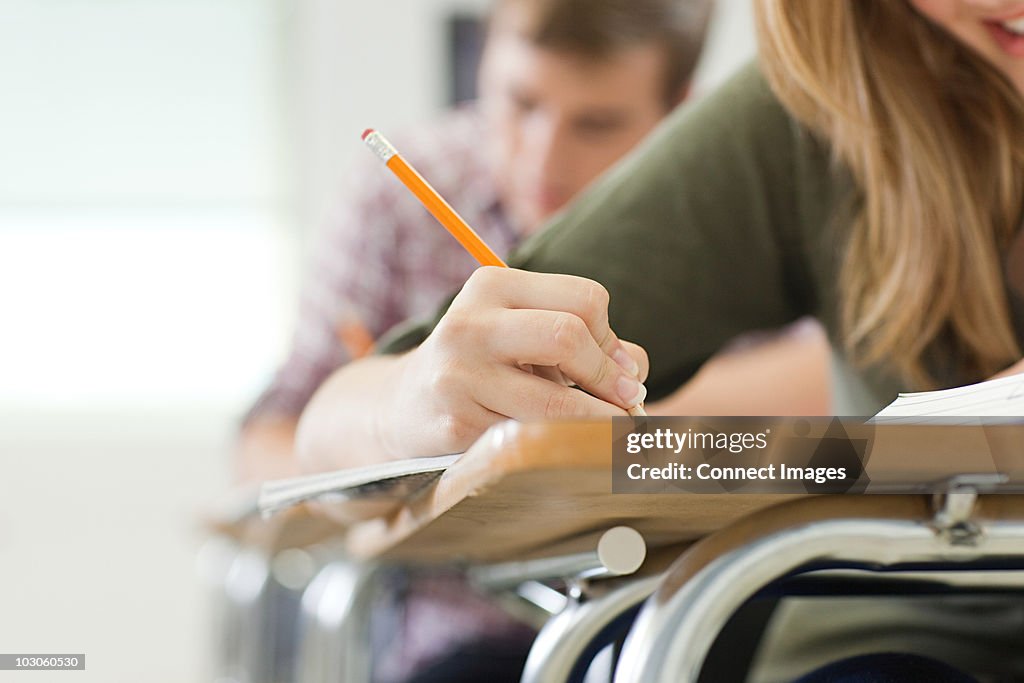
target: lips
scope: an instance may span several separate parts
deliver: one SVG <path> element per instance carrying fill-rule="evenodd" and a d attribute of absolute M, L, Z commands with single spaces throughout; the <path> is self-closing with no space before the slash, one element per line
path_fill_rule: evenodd
<path fill-rule="evenodd" d="M 1002 27 L 1013 33 L 1020 35 L 1024 35 L 1024 14 L 1022 16 L 1009 20 L 998 22 Z"/>
<path fill-rule="evenodd" d="M 1024 17 L 1019 17 L 1012 20 L 1002 21 L 985 21 L 984 26 L 989 32 L 1004 52 L 1013 57 L 1024 57 Z"/>

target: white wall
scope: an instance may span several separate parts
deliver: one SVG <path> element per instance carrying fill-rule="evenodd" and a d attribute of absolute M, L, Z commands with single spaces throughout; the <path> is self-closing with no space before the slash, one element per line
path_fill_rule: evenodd
<path fill-rule="evenodd" d="M 273 0 L 133 0 L 129 2 L 74 2 L 67 0 L 0 0 L 0 223 L 0 318 L 8 325 L 0 358 L 0 402 L 137 404 L 241 401 L 258 386 L 257 375 L 284 343 L 285 298 L 281 285 L 290 286 L 291 176 L 292 145 L 284 114 L 284 6 Z"/>
<path fill-rule="evenodd" d="M 263 380 L 285 340 L 295 258 L 288 183 L 291 142 L 285 126 L 283 4 L 272 0 L 0 0 L 0 641 L 4 652 L 87 654 L 84 674 L 36 673 L 39 680 L 174 683 L 207 679 L 211 639 L 207 598 L 195 572 L 195 555 L 205 538 L 200 511 L 225 489 L 234 418 Z M 0 681 L 25 679 L 22 673 L 0 672 Z"/>
<path fill-rule="evenodd" d="M 283 169 L 282 105 L 276 75 L 280 50 L 277 33 L 281 8 L 272 0 L 134 0 L 130 2 L 73 2 L 66 0 L 1 0 L 0 90 L 3 94 L 3 125 L 0 129 L 0 204 L 171 205 L 262 205 L 281 200 Z"/>

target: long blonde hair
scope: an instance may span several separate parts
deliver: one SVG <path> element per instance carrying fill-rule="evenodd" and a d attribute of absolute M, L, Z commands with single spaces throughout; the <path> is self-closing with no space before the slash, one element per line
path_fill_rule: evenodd
<path fill-rule="evenodd" d="M 840 278 L 840 321 L 845 349 L 860 366 L 881 365 L 897 371 L 906 381 L 923 388 L 936 384 L 928 358 L 939 350 L 961 379 L 982 378 L 1018 359 L 1021 351 L 1013 332 L 1000 258 L 1018 226 L 1024 193 L 1024 103 L 1010 82 L 987 62 L 918 14 L 906 0 L 757 0 L 757 19 L 763 70 L 779 100 L 802 123 L 827 139 L 839 162 L 849 168 L 864 198 L 849 235 Z"/>

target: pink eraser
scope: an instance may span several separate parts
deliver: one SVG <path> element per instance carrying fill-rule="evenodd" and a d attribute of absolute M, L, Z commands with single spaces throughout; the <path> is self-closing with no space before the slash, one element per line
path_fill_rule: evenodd
<path fill-rule="evenodd" d="M 371 134 L 375 132 L 373 128 L 367 128 L 363 133 L 361 137 L 361 139 L 365 141 L 366 138 Z"/>

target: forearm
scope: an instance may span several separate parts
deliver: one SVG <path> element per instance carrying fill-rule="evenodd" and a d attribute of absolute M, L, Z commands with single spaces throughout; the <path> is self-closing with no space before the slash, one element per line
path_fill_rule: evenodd
<path fill-rule="evenodd" d="M 828 340 L 817 324 L 798 329 L 790 328 L 773 338 L 744 349 L 727 351 L 714 357 L 686 384 L 667 398 L 647 406 L 648 412 L 653 415 L 831 415 L 831 401 Z"/>

